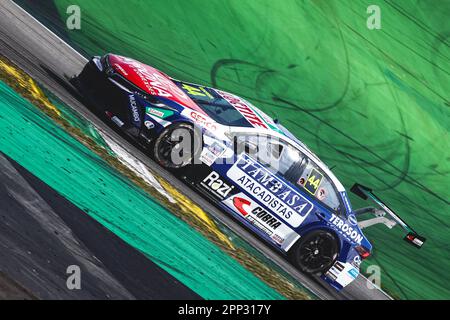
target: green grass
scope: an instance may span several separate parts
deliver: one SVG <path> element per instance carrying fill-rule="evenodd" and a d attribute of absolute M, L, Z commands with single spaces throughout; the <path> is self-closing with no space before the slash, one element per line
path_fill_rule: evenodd
<path fill-rule="evenodd" d="M 22 0 L 39 17 L 68 41 L 92 55 L 113 52 L 133 57 L 159 68 L 173 77 L 218 87 L 246 97 L 269 114 L 276 117 L 306 143 L 328 164 L 348 188 L 355 180 L 370 187 L 420 233 L 429 238 L 423 249 L 418 250 L 404 243 L 400 230 L 388 230 L 378 226 L 366 231 L 375 246 L 374 254 L 364 266 L 375 263 L 382 267 L 382 285 L 400 298 L 450 298 L 449 219 L 450 151 L 449 128 L 450 56 L 448 31 L 450 27 L 450 1 L 430 1 L 359 0 L 337 1 L 326 0 L 306 1 L 173 1 L 109 1 L 107 5 L 101 0 L 61 0 L 47 1 L 38 8 Z M 69 31 L 65 28 L 66 8 L 72 4 L 80 4 L 82 15 L 82 30 Z M 382 30 L 366 29 L 367 6 L 377 4 L 381 7 Z M 352 198 L 354 206 L 364 205 L 358 200 Z"/>

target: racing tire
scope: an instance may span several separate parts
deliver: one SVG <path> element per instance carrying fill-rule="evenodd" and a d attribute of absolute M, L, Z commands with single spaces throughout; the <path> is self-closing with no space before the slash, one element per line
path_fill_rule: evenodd
<path fill-rule="evenodd" d="M 289 258 L 294 265 L 301 271 L 310 274 L 322 274 L 328 270 L 333 265 L 337 258 L 339 250 L 338 240 L 334 234 L 325 230 L 316 230 L 304 235 L 294 246 L 288 253 Z"/>
<path fill-rule="evenodd" d="M 153 157 L 158 163 L 166 169 L 173 170 L 178 170 L 195 163 L 195 160 L 199 158 L 199 155 L 202 149 L 200 133 L 195 129 L 193 125 L 186 123 L 177 123 L 165 129 L 155 140 L 153 146 Z M 183 146 L 188 147 L 188 151 L 183 150 Z M 200 141 L 200 143 L 194 143 L 194 141 Z"/>

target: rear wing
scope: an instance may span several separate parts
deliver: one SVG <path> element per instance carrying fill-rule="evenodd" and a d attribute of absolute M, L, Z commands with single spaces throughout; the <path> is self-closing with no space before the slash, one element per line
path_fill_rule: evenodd
<path fill-rule="evenodd" d="M 420 236 L 402 219 L 380 199 L 375 195 L 371 189 L 362 185 L 355 183 L 350 190 L 353 193 L 365 200 L 369 198 L 377 204 L 381 209 L 383 213 L 381 214 L 375 214 L 376 218 L 368 220 L 362 222 L 362 227 L 367 227 L 371 225 L 379 223 L 383 223 L 390 228 L 398 224 L 404 229 L 407 233 L 404 238 L 405 241 L 418 248 L 421 248 L 426 240 L 426 238 Z M 388 218 L 385 217 L 386 213 L 390 217 Z"/>

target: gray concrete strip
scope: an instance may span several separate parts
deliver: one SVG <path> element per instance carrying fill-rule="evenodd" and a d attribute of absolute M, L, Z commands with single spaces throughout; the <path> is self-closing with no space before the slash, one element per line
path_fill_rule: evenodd
<path fill-rule="evenodd" d="M 92 298 L 122 298 L 129 299 L 134 297 L 110 275 L 105 270 L 101 263 L 76 239 L 70 229 L 52 209 L 27 182 L 9 162 L 4 156 L 0 156 L 0 188 L 2 223 L 0 227 L 0 261 L 1 269 L 13 279 L 21 283 L 38 297 L 43 299 Z M 94 283 L 99 285 L 91 287 L 86 290 L 68 290 L 66 284 L 66 268 L 71 265 L 78 265 L 83 271 L 83 278 L 87 277 L 85 283 L 90 286 Z"/>
<path fill-rule="evenodd" d="M 197 295 L 146 258 L 139 252 L 125 243 L 85 213 L 17 164 L 0 153 L 0 269 L 4 277 L 0 277 L 0 296 L 7 298 L 21 298 L 20 294 L 41 299 L 199 299 Z M 68 277 L 67 268 L 73 264 L 81 269 L 81 290 L 71 290 L 65 285 Z"/>

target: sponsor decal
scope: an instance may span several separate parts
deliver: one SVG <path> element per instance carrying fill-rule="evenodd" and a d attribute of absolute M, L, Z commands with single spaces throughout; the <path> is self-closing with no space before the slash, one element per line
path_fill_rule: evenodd
<path fill-rule="evenodd" d="M 213 142 L 212 144 L 204 148 L 200 156 L 200 160 L 205 164 L 210 167 L 224 151 L 226 149 L 218 143 L 217 142 Z"/>
<path fill-rule="evenodd" d="M 135 98 L 134 95 L 129 95 L 129 100 L 132 114 L 132 118 L 133 122 L 137 125 L 140 125 L 141 120 L 140 119 L 139 108 L 138 106 Z"/>
<path fill-rule="evenodd" d="M 123 62 L 127 64 L 134 71 L 150 94 L 170 98 L 175 97 L 182 101 L 189 100 L 189 97 L 172 82 L 159 72 L 156 69 L 150 68 L 132 59 L 122 57 Z"/>
<path fill-rule="evenodd" d="M 115 62 L 114 66 L 116 69 L 117 70 L 123 75 L 126 76 L 128 76 L 128 74 L 120 64 L 116 63 Z"/>
<path fill-rule="evenodd" d="M 357 267 L 359 268 L 361 264 L 362 261 L 360 256 L 358 255 L 356 255 L 353 259 L 353 260 L 352 264 Z"/>
<path fill-rule="evenodd" d="M 339 261 L 336 261 L 335 265 L 333 266 L 340 272 L 341 272 L 345 269 L 345 265 Z"/>
<path fill-rule="evenodd" d="M 281 237 L 277 234 L 274 234 L 272 237 L 272 239 L 276 242 L 281 245 L 285 240 L 285 239 Z"/>
<path fill-rule="evenodd" d="M 283 244 L 288 235 L 295 233 L 295 232 L 282 222 L 272 213 L 266 210 L 255 201 L 252 200 L 242 192 L 224 201 L 228 206 L 242 215 L 245 219 L 272 238 L 278 244 Z"/>
<path fill-rule="evenodd" d="M 237 196 L 233 198 L 233 204 L 235 207 L 244 217 L 248 215 L 249 212 L 243 207 L 245 206 L 250 206 L 251 202 L 251 201 L 248 200 L 241 197 L 237 197 Z"/>
<path fill-rule="evenodd" d="M 204 149 L 203 149 L 201 154 L 200 157 L 200 161 L 202 161 L 205 165 L 210 166 L 219 158 L 212 153 L 206 148 Z"/>
<path fill-rule="evenodd" d="M 223 181 L 218 173 L 214 171 L 213 171 L 206 177 L 205 177 L 201 183 L 202 186 L 211 191 L 217 196 L 222 199 L 226 198 L 234 188 L 234 186 L 228 184 Z"/>
<path fill-rule="evenodd" d="M 332 214 L 332 216 L 329 221 L 331 223 L 338 228 L 341 232 L 343 234 L 349 238 L 353 241 L 359 244 L 361 244 L 363 237 L 358 231 L 356 228 L 352 227 L 343 220 L 334 214 Z"/>
<path fill-rule="evenodd" d="M 274 230 L 280 226 L 281 222 L 278 220 L 268 212 L 261 207 L 257 206 L 251 210 L 251 214 L 261 222 L 262 222 L 269 227 Z M 250 213 L 243 207 L 245 206 L 251 208 L 251 202 L 247 199 L 240 197 L 233 197 L 233 203 L 235 207 L 243 216 L 246 216 Z"/>
<path fill-rule="evenodd" d="M 214 141 L 212 144 L 207 147 L 210 152 L 216 156 L 220 156 L 222 154 L 225 149 L 225 148 L 218 143 Z"/>
<path fill-rule="evenodd" d="M 281 222 L 261 207 L 258 207 L 254 209 L 253 208 L 252 212 L 256 217 L 266 224 L 272 229 L 274 230 L 280 226 Z"/>
<path fill-rule="evenodd" d="M 244 190 L 261 203 L 270 211 L 282 218 L 295 228 L 301 224 L 313 208 L 312 203 L 294 189 L 275 176 L 261 165 L 246 155 L 241 155 L 237 161 L 227 173 L 227 176 Z"/>
<path fill-rule="evenodd" d="M 229 103 L 242 114 L 243 117 L 254 126 L 263 128 L 268 130 L 268 126 L 265 123 L 263 119 L 246 103 L 243 100 L 236 96 L 216 89 L 216 93 L 217 92 Z"/>
<path fill-rule="evenodd" d="M 145 121 L 144 124 L 147 129 L 149 129 L 149 130 L 154 128 L 155 126 L 153 122 L 149 121 Z"/>
<path fill-rule="evenodd" d="M 345 263 L 338 261 L 336 261 L 334 265 L 330 268 L 326 274 L 326 278 L 327 277 L 333 281 L 337 282 L 339 284 L 344 287 L 346 286 L 353 281 L 354 281 L 357 276 L 358 276 L 359 272 L 352 264 L 345 262 Z"/>
<path fill-rule="evenodd" d="M 355 279 L 358 275 L 360 273 L 355 269 L 353 268 L 348 271 L 348 272 L 351 277 Z"/>
<path fill-rule="evenodd" d="M 357 220 L 354 214 L 350 214 L 348 217 L 348 220 L 351 225 L 357 225 Z"/>
<path fill-rule="evenodd" d="M 174 113 L 173 111 L 169 110 L 162 109 L 156 108 L 147 107 L 146 112 L 148 115 L 155 116 L 159 118 L 164 119 L 173 115 Z"/>
<path fill-rule="evenodd" d="M 164 117 L 164 113 L 163 112 L 152 108 L 148 108 L 147 110 L 147 114 L 148 113 L 155 116 L 162 118 Z"/>
<path fill-rule="evenodd" d="M 326 190 L 324 188 L 320 188 L 318 191 L 317 198 L 322 201 L 323 200 L 326 198 Z"/>
<path fill-rule="evenodd" d="M 210 130 L 210 131 L 214 131 L 218 129 L 217 128 L 216 124 L 209 119 L 205 116 L 199 113 L 194 111 L 190 111 L 189 113 L 189 117 L 195 122 L 199 125 L 204 127 Z"/>
<path fill-rule="evenodd" d="M 114 123 L 120 127 L 124 126 L 124 122 L 120 120 L 117 116 L 113 116 L 111 119 Z"/>

